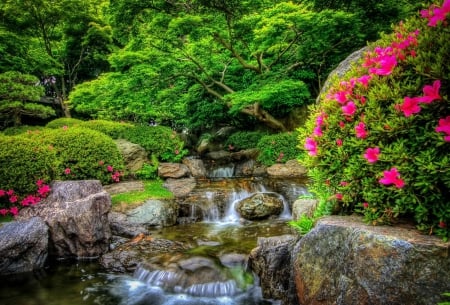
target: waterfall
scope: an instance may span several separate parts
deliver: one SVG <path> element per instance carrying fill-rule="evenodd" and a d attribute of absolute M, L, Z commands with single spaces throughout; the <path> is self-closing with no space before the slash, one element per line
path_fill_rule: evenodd
<path fill-rule="evenodd" d="M 217 204 L 214 203 L 215 192 L 209 191 L 205 191 L 205 196 L 207 200 L 208 205 L 204 211 L 203 209 L 203 217 L 204 221 L 211 222 L 216 222 L 220 220 L 220 212 Z"/>
<path fill-rule="evenodd" d="M 207 175 L 210 178 L 229 178 L 233 177 L 234 173 L 234 168 L 235 168 L 234 164 L 231 164 L 231 165 L 219 167 L 217 168 L 211 169 Z"/>

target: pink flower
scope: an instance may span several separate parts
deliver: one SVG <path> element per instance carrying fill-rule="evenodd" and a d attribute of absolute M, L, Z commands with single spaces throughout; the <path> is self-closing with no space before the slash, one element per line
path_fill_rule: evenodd
<path fill-rule="evenodd" d="M 429 85 L 424 86 L 423 90 L 424 96 L 422 97 L 418 97 L 417 99 L 419 103 L 423 103 L 428 104 L 435 100 L 439 100 L 443 98 L 439 95 L 439 91 L 441 84 L 440 80 L 435 80 L 431 86 Z"/>
<path fill-rule="evenodd" d="M 38 189 L 38 193 L 39 193 L 41 197 L 46 197 L 51 190 L 49 186 L 48 185 L 44 185 L 42 186 Z"/>
<path fill-rule="evenodd" d="M 450 116 L 445 117 L 447 118 L 441 118 L 439 121 L 438 125 L 435 129 L 436 132 L 441 132 L 445 133 L 444 139 L 446 142 L 450 142 Z"/>
<path fill-rule="evenodd" d="M 308 137 L 305 141 L 304 148 L 309 151 L 309 155 L 314 156 L 316 156 L 318 152 L 317 149 L 317 142 L 313 139 Z"/>
<path fill-rule="evenodd" d="M 36 181 L 36 185 L 39 187 L 41 187 L 44 183 L 45 182 L 41 179 L 40 179 Z"/>
<path fill-rule="evenodd" d="M 34 205 L 38 203 L 40 200 L 40 198 L 32 195 L 29 195 L 21 201 L 21 205 L 24 206 Z"/>
<path fill-rule="evenodd" d="M 71 169 L 70 168 L 66 168 L 64 171 L 64 174 L 69 175 L 71 173 Z"/>
<path fill-rule="evenodd" d="M 14 194 L 14 190 L 10 189 L 11 190 L 6 191 L 6 193 L 8 196 L 12 196 Z"/>
<path fill-rule="evenodd" d="M 342 139 L 337 139 L 336 141 L 336 145 L 340 147 L 341 145 L 342 147 L 343 143 Z"/>
<path fill-rule="evenodd" d="M 369 163 L 374 163 L 378 161 L 380 153 L 380 149 L 377 147 L 373 147 L 375 148 L 367 148 L 365 152 L 364 157 Z"/>
<path fill-rule="evenodd" d="M 18 207 L 14 206 L 15 207 L 11 207 L 9 211 L 13 216 L 16 216 L 17 215 L 19 210 L 18 211 Z"/>
<path fill-rule="evenodd" d="M 344 115 L 348 116 L 352 116 L 356 112 L 357 108 L 355 104 L 352 102 L 350 102 L 340 108 L 342 109 Z"/>
<path fill-rule="evenodd" d="M 438 226 L 443 229 L 445 229 L 447 226 L 445 222 L 444 221 L 440 221 Z"/>
<path fill-rule="evenodd" d="M 379 179 L 379 183 L 383 184 L 384 185 L 389 185 L 394 184 L 397 188 L 401 188 L 403 187 L 405 183 L 404 182 L 400 177 L 400 173 L 398 171 L 396 167 L 392 168 L 388 171 L 383 171 L 383 178 Z"/>
<path fill-rule="evenodd" d="M 421 110 L 418 103 L 419 103 L 418 99 L 416 96 L 415 98 L 405 97 L 403 102 L 401 105 L 397 105 L 396 108 L 404 113 L 405 117 L 408 117 L 412 115 L 412 114 L 419 113 Z"/>
<path fill-rule="evenodd" d="M 107 171 L 109 172 L 113 172 L 113 166 L 109 165 L 107 167 Z"/>
<path fill-rule="evenodd" d="M 105 165 L 104 164 L 104 161 L 102 160 L 101 160 L 97 163 L 101 166 Z"/>
<path fill-rule="evenodd" d="M 0 197 L 1 197 L 6 195 L 6 192 L 2 189 L 0 189 Z"/>
<path fill-rule="evenodd" d="M 15 195 L 11 195 L 9 198 L 9 202 L 12 203 L 14 203 L 18 201 L 18 197 Z"/>
<path fill-rule="evenodd" d="M 320 137 L 324 135 L 323 134 L 320 126 L 318 126 L 314 128 L 313 135 L 316 136 Z"/>
<path fill-rule="evenodd" d="M 1 209 L 0 210 L 0 215 L 5 216 L 7 215 L 9 211 L 8 210 L 8 209 L 3 208 Z"/>
<path fill-rule="evenodd" d="M 339 124 L 340 128 L 344 128 L 345 127 L 345 123 L 342 121 L 340 121 Z"/>
<path fill-rule="evenodd" d="M 346 91 L 338 91 L 334 96 L 335 100 L 339 103 L 341 104 L 345 104 L 348 101 L 347 96 L 350 93 Z"/>
<path fill-rule="evenodd" d="M 428 26 L 433 27 L 435 27 L 439 21 L 443 22 L 446 18 L 446 16 L 450 11 L 450 2 L 449 0 L 445 0 L 441 8 L 437 7 L 438 6 L 433 5 L 427 10 L 423 10 L 420 12 L 422 17 L 429 19 Z"/>
<path fill-rule="evenodd" d="M 348 182 L 344 181 L 342 181 L 341 180 L 340 185 L 346 187 L 344 186 L 348 186 Z"/>
<path fill-rule="evenodd" d="M 367 88 L 368 86 L 369 81 L 371 80 L 372 76 L 368 75 L 365 75 L 361 76 L 361 77 L 357 79 L 357 82 L 361 84 L 364 88 Z"/>
<path fill-rule="evenodd" d="M 365 203 L 364 201 L 363 206 L 366 210 L 369 206 L 370 205 L 366 202 Z"/>
<path fill-rule="evenodd" d="M 68 128 L 69 127 L 65 125 L 61 128 L 64 130 L 67 130 Z"/>
<path fill-rule="evenodd" d="M 326 116 L 326 115 L 323 111 L 316 119 L 316 126 L 322 126 L 324 122 L 324 120 Z"/>
<path fill-rule="evenodd" d="M 356 126 L 355 127 L 356 137 L 359 138 L 364 139 L 368 136 L 368 132 L 366 131 L 366 127 L 365 123 L 361 122 Z"/>
<path fill-rule="evenodd" d="M 377 68 L 371 68 L 369 69 L 369 73 L 383 76 L 390 75 L 397 64 L 397 60 L 395 56 L 393 55 L 384 55 L 377 58 Z"/>
<path fill-rule="evenodd" d="M 335 194 L 336 199 L 338 200 L 342 200 L 343 199 L 343 195 L 340 193 L 336 193 L 338 194 Z"/>

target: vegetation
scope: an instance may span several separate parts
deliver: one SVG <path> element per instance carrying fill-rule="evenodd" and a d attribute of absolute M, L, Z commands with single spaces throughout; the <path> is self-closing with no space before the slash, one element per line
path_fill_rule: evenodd
<path fill-rule="evenodd" d="M 256 131 L 239 131 L 234 133 L 229 136 L 225 143 L 229 150 L 233 150 L 237 151 L 245 149 L 255 148 L 262 137 L 267 134 L 266 132 Z"/>
<path fill-rule="evenodd" d="M 141 203 L 150 198 L 155 199 L 169 199 L 173 198 L 173 194 L 162 186 L 163 182 L 164 181 L 156 179 L 157 180 L 144 181 L 144 191 L 135 191 L 113 195 L 111 198 L 113 205 L 124 204 L 130 204 L 130 205 L 134 204 Z"/>
<path fill-rule="evenodd" d="M 301 132 L 303 145 L 309 155 L 303 163 L 309 167 L 313 185 L 319 198 L 342 213 L 358 212 L 363 214 L 367 222 L 374 224 L 394 223 L 400 218 L 412 218 L 420 230 L 440 235 L 446 240 L 449 236 L 450 211 L 447 198 L 450 194 L 450 178 L 449 133 L 448 124 L 450 117 L 449 108 L 449 66 L 441 63 L 448 62 L 448 51 L 450 44 L 446 13 L 440 13 L 439 7 L 433 12 L 424 9 L 421 18 L 417 17 L 399 25 L 391 35 L 383 35 L 382 39 L 371 45 L 371 51 L 342 79 L 335 79 L 329 91 L 322 96 L 320 104 L 311 107 L 312 115 Z"/>
<path fill-rule="evenodd" d="M 281 133 L 269 135 L 264 136 L 258 141 L 257 146 L 259 153 L 257 160 L 266 166 L 270 166 L 276 163 L 283 163 L 289 160 L 298 159 L 300 155 L 300 151 L 297 147 L 298 141 L 298 132 L 284 132 L 286 133 Z"/>

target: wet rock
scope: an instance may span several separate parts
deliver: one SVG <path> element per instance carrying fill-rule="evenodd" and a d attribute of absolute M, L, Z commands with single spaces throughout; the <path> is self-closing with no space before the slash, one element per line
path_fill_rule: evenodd
<path fill-rule="evenodd" d="M 295 220 L 299 219 L 303 214 L 307 217 L 313 217 L 315 211 L 317 207 L 318 201 L 314 199 L 298 199 L 293 203 L 292 212 L 292 218 Z"/>
<path fill-rule="evenodd" d="M 28 207 L 21 210 L 18 219 L 23 220 L 37 216 L 43 219 L 50 229 L 50 249 L 49 254 L 58 257 L 75 257 L 79 258 L 86 257 L 96 257 L 108 250 L 111 236 L 110 226 L 108 217 L 111 207 L 111 200 L 109 195 L 103 188 L 99 180 L 82 180 L 80 181 L 56 181 L 51 184 L 52 191 L 49 196 L 38 205 Z"/>
<path fill-rule="evenodd" d="M 0 228 L 0 275 L 28 272 L 44 267 L 48 254 L 48 250 L 49 228 L 41 218 L 37 217 L 33 217 L 28 220 L 16 221 L 4 224 Z"/>
<path fill-rule="evenodd" d="M 141 225 L 146 226 L 161 226 L 159 227 L 171 226 L 175 224 L 177 220 L 178 212 L 178 205 L 173 201 L 152 200 L 148 200 L 139 206 L 126 212 L 128 221 L 133 224 Z"/>
<path fill-rule="evenodd" d="M 128 141 L 124 139 L 119 139 L 114 141 L 117 146 L 123 157 L 127 170 L 131 172 L 135 172 L 141 169 L 144 164 L 149 162 L 147 155 L 147 153 L 144 148 L 137 144 Z"/>
<path fill-rule="evenodd" d="M 203 162 L 201 159 L 198 159 L 184 158 L 182 162 L 187 166 L 192 176 L 196 178 L 205 178 L 207 173 Z"/>
<path fill-rule="evenodd" d="M 235 169 L 235 176 L 240 177 L 248 177 L 253 175 L 254 168 L 255 164 L 255 161 L 252 159 L 242 162 L 238 163 Z"/>
<path fill-rule="evenodd" d="M 241 160 L 250 160 L 250 159 L 254 160 L 258 157 L 259 151 L 258 149 L 254 148 L 250 149 L 247 149 L 231 153 L 231 158 L 238 161 Z"/>
<path fill-rule="evenodd" d="M 144 191 L 144 185 L 143 181 L 135 180 L 137 181 L 122 181 L 118 183 L 114 183 L 109 185 L 105 185 L 103 186 L 104 190 L 108 192 L 111 195 L 122 193 L 125 193 L 133 191 Z"/>
<path fill-rule="evenodd" d="M 284 207 L 283 202 L 279 195 L 274 193 L 256 193 L 251 196 L 241 200 L 236 205 L 236 210 L 240 215 L 242 217 L 248 220 L 259 220 L 269 218 L 270 216 L 274 216 L 278 215 L 282 212 Z"/>
<path fill-rule="evenodd" d="M 249 268 L 255 272 L 259 277 L 264 299 L 265 298 L 282 300 L 283 304 L 287 305 L 294 304 L 298 304 L 293 278 L 292 266 L 290 263 L 292 250 L 299 237 L 295 235 L 284 235 L 265 238 L 259 237 L 257 241 L 257 247 L 252 250 L 249 257 Z"/>
<path fill-rule="evenodd" d="M 315 304 L 364 305 L 400 304 L 419 305 L 435 304 L 441 301 L 441 292 L 450 291 L 449 275 L 450 271 L 450 243 L 433 236 L 422 235 L 411 226 L 366 226 L 360 217 L 331 216 L 320 219 L 315 228 L 300 240 L 294 250 L 294 271 L 299 303 L 304 305 Z"/>
<path fill-rule="evenodd" d="M 283 177 L 287 178 L 300 177 L 304 177 L 307 172 L 307 170 L 304 166 L 300 165 L 298 161 L 296 160 L 290 160 L 283 164 L 275 164 L 267 168 L 267 172 L 269 176 L 280 178 Z"/>
<path fill-rule="evenodd" d="M 180 178 L 188 176 L 190 174 L 189 169 L 186 165 L 178 163 L 160 163 L 158 167 L 158 176 L 165 179 L 166 178 Z"/>
<path fill-rule="evenodd" d="M 140 234 L 146 234 L 149 232 L 145 226 L 138 223 L 134 223 L 130 222 L 125 214 L 117 212 L 110 212 L 109 219 L 111 230 L 113 236 L 118 236 L 131 238 L 136 236 Z"/>
<path fill-rule="evenodd" d="M 221 150 L 217 151 L 212 151 L 206 154 L 206 158 L 209 159 L 217 161 L 223 163 L 230 162 L 231 158 L 231 153 L 227 151 Z"/>
<path fill-rule="evenodd" d="M 195 178 L 186 178 L 182 179 L 168 179 L 164 182 L 163 186 L 173 193 L 176 198 L 182 197 L 186 197 L 187 195 L 193 191 L 197 184 Z"/>

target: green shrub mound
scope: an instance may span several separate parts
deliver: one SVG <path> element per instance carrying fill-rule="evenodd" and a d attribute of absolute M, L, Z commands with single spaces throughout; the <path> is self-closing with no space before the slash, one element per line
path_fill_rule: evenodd
<path fill-rule="evenodd" d="M 64 118 L 58 118 L 47 123 L 46 126 L 47 128 L 56 129 L 62 128 L 66 126 L 67 127 L 71 127 L 79 124 L 83 122 L 83 121 L 78 119 L 72 118 L 68 118 L 62 117 Z"/>
<path fill-rule="evenodd" d="M 5 135 L 11 136 L 18 135 L 25 133 L 35 133 L 41 131 L 45 129 L 45 127 L 40 126 L 36 126 L 20 125 L 22 126 L 12 127 L 6 128 L 3 132 L 4 136 Z"/>
<path fill-rule="evenodd" d="M 134 126 L 133 124 L 121 122 L 116 122 L 104 120 L 91 120 L 87 121 L 83 121 L 77 125 L 81 127 L 87 128 L 101 132 L 109 136 L 114 139 L 119 139 L 126 129 L 131 128 Z"/>
<path fill-rule="evenodd" d="M 229 136 L 225 143 L 225 144 L 230 150 L 234 150 L 236 151 L 245 149 L 256 148 L 259 141 L 263 136 L 267 135 L 267 132 L 257 131 L 241 131 L 233 133 Z"/>
<path fill-rule="evenodd" d="M 141 145 L 148 153 L 149 159 L 153 155 L 157 156 L 158 160 L 169 162 L 180 162 L 182 159 L 188 152 L 184 147 L 184 143 L 177 133 L 168 127 L 162 126 L 157 126 L 137 125 L 131 128 L 127 128 L 123 133 L 121 137 L 133 143 Z"/>
<path fill-rule="evenodd" d="M 30 194 L 36 192 L 36 181 L 42 180 L 48 183 L 52 180 L 56 169 L 56 159 L 55 152 L 46 145 L 42 145 L 25 137 L 19 136 L 0 136 L 0 170 L 0 189 L 5 190 L 13 189 L 19 195 Z"/>
<path fill-rule="evenodd" d="M 425 10 L 421 14 L 396 27 L 393 34 L 384 36 L 370 47 L 371 51 L 341 79 L 335 79 L 329 90 L 321 96 L 320 103 L 311 108 L 312 113 L 304 128 L 300 129 L 302 146 L 309 155 L 303 162 L 310 169 L 311 187 L 322 203 L 342 213 L 362 212 L 367 222 L 374 224 L 396 223 L 400 218 L 414 220 L 418 228 L 424 232 L 438 234 L 445 239 L 449 237 L 450 215 L 450 119 L 449 89 L 450 85 L 450 31 L 447 11 L 438 16 L 439 7 L 434 10 Z"/>
<path fill-rule="evenodd" d="M 58 160 L 58 165 L 54 179 L 67 180 L 99 179 L 104 185 L 116 181 L 124 167 L 123 158 L 115 143 L 109 136 L 97 131 L 80 127 L 70 127 L 65 129 L 51 129 L 31 136 L 34 141 L 44 143 L 53 149 Z"/>
<path fill-rule="evenodd" d="M 285 163 L 286 161 L 299 158 L 300 152 L 301 152 L 298 148 L 298 132 L 286 132 L 277 134 L 263 136 L 258 142 L 257 146 L 259 153 L 257 160 L 258 161 L 267 166 L 270 166 L 276 163 Z"/>

